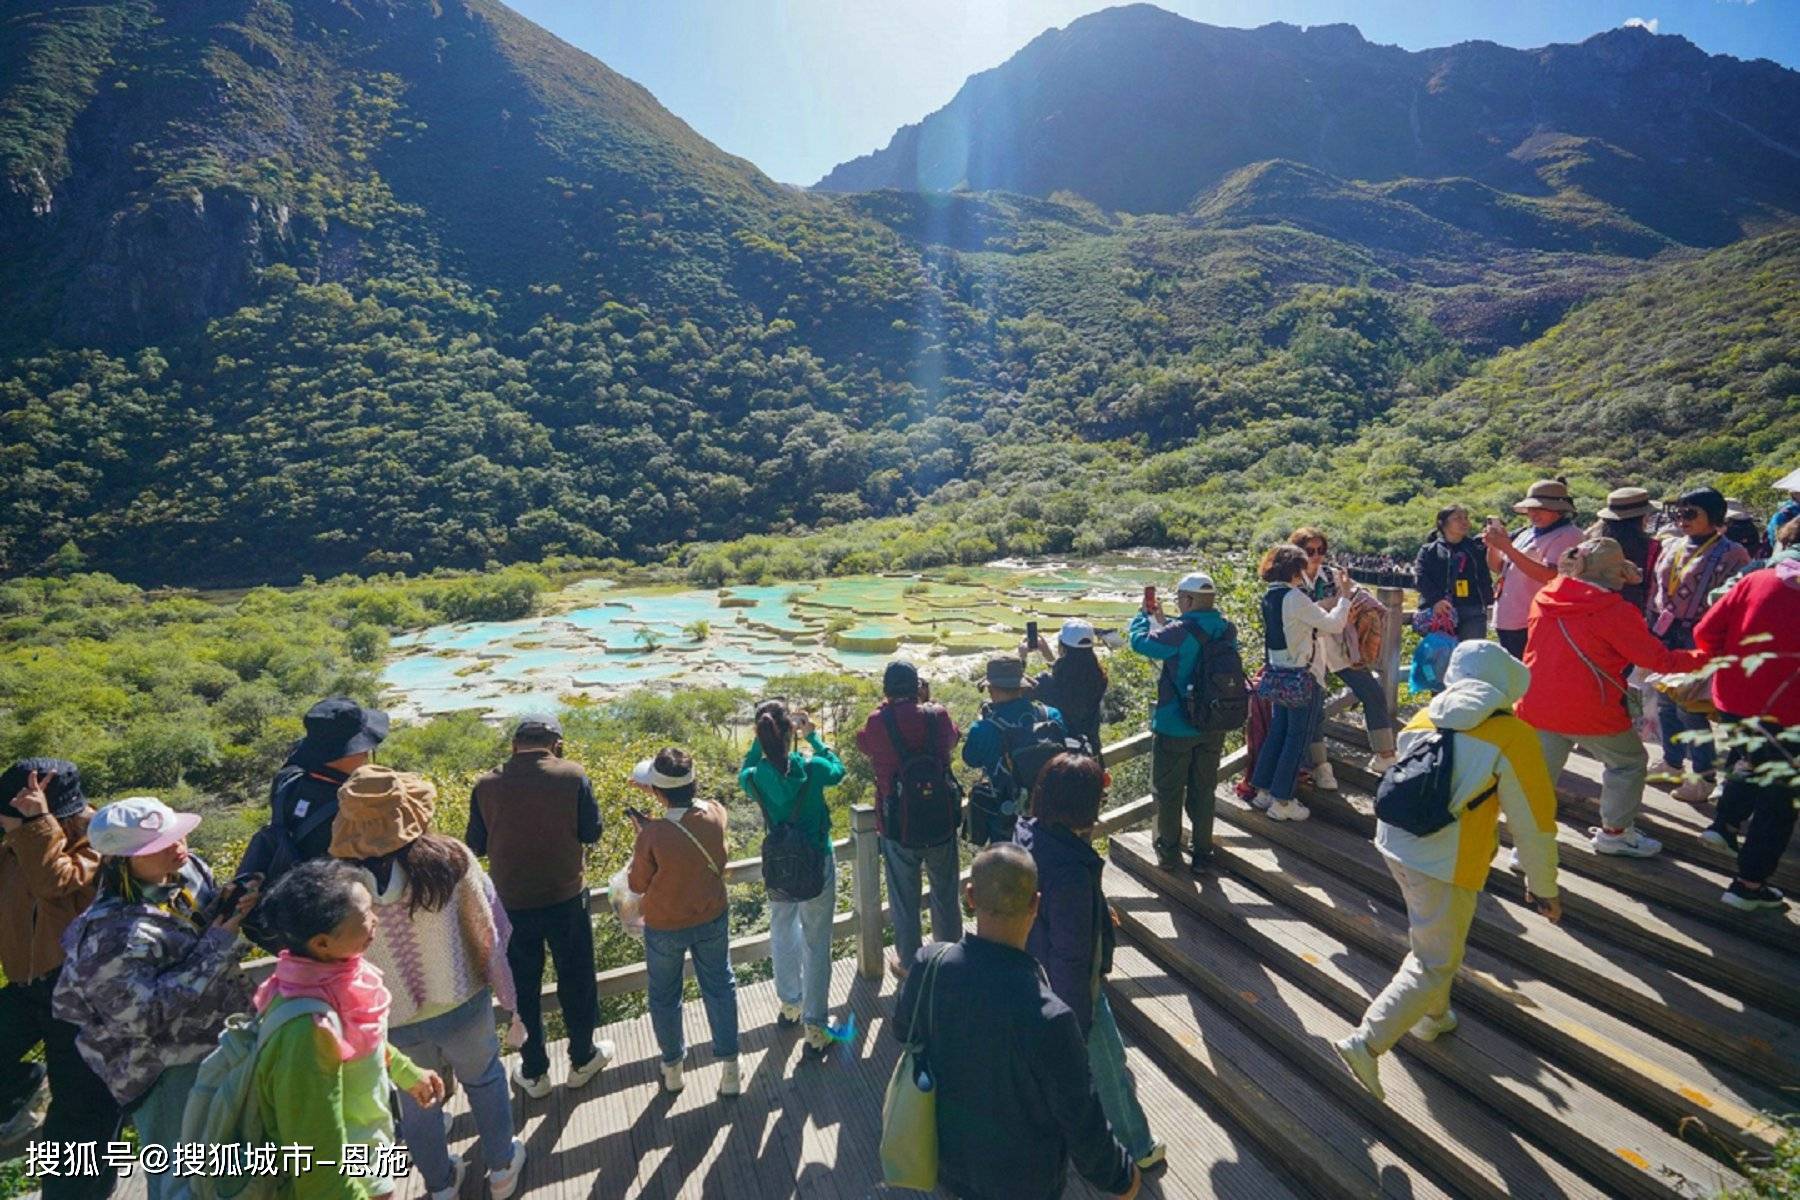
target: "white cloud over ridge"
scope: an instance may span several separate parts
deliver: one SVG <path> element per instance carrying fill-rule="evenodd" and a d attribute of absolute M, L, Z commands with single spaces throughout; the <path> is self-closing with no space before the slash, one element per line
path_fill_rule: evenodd
<path fill-rule="evenodd" d="M 1623 22 L 1623 28 L 1642 28 L 1653 34 L 1657 34 L 1659 27 L 1659 18 L 1653 17 L 1649 18 L 1637 17 L 1632 17 Z"/>

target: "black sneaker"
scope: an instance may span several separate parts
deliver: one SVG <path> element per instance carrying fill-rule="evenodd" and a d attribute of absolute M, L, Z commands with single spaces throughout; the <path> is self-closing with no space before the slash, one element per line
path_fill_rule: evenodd
<path fill-rule="evenodd" d="M 1739 845 L 1737 833 L 1728 827 L 1720 825 L 1713 825 L 1702 831 L 1699 837 L 1705 843 L 1718 849 L 1734 854 L 1738 853 Z"/>
<path fill-rule="evenodd" d="M 1189 865 L 1189 873 L 1196 877 L 1204 877 L 1209 876 L 1213 873 L 1214 863 L 1211 855 L 1195 855 Z"/>
<path fill-rule="evenodd" d="M 1156 864 L 1159 870 L 1170 873 L 1178 873 L 1182 867 L 1182 863 L 1179 857 L 1167 857 L 1159 855 Z"/>
<path fill-rule="evenodd" d="M 1735 879 L 1721 897 L 1722 902 L 1731 907 L 1746 911 L 1753 911 L 1761 909 L 1784 909 L 1787 902 L 1782 892 L 1766 884 L 1749 885 Z"/>

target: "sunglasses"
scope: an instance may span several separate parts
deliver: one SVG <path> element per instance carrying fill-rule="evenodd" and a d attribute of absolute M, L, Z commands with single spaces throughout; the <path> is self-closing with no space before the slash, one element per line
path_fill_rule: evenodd
<path fill-rule="evenodd" d="M 1326 547 L 1318 544 L 1312 544 L 1303 548 L 1309 557 L 1322 557 L 1326 552 Z"/>
<path fill-rule="evenodd" d="M 1701 510 L 1695 507 L 1681 507 L 1674 510 L 1675 519 L 1684 521 L 1693 519 L 1701 515 Z"/>

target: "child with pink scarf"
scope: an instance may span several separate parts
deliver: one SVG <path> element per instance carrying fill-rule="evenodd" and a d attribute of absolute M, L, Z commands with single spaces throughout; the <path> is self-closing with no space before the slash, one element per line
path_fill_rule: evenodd
<path fill-rule="evenodd" d="M 335 860 L 313 860 L 288 871 L 261 904 L 283 945 L 275 971 L 254 994 L 255 1009 L 264 1015 L 300 998 L 323 1001 L 332 1011 L 281 1025 L 257 1057 L 256 1089 L 269 1142 L 311 1146 L 315 1162 L 343 1163 L 345 1145 L 369 1146 L 366 1162 L 374 1166 L 377 1147 L 395 1142 L 389 1098 L 390 1084 L 406 1089 L 422 1107 L 441 1104 L 446 1090 L 438 1073 L 420 1068 L 386 1041 L 390 995 L 378 970 L 361 957 L 373 938 L 376 922 L 371 895 L 350 869 Z M 395 1180 L 346 1173 L 339 1165 L 319 1166 L 291 1178 L 291 1194 L 298 1200 L 360 1200 L 393 1192 Z"/>

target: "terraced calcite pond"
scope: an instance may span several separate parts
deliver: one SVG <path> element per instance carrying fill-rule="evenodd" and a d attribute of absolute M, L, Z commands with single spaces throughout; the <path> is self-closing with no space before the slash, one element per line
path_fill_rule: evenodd
<path fill-rule="evenodd" d="M 599 700 L 637 687 L 736 686 L 755 689 L 770 678 L 818 669 L 876 673 L 896 654 L 915 660 L 928 677 L 959 673 L 973 656 L 1016 645 L 1033 618 L 1049 633 L 1070 615 L 1122 630 L 1148 583 L 1167 591 L 1192 564 L 1192 557 L 1142 553 L 1090 561 L 1010 562 L 900 576 L 864 576 L 717 589 L 621 588 L 599 580 L 584 581 L 551 598 L 547 614 L 519 621 L 444 625 L 398 638 L 383 680 L 395 715 L 412 718 L 476 708 L 501 717 L 579 697 Z"/>

